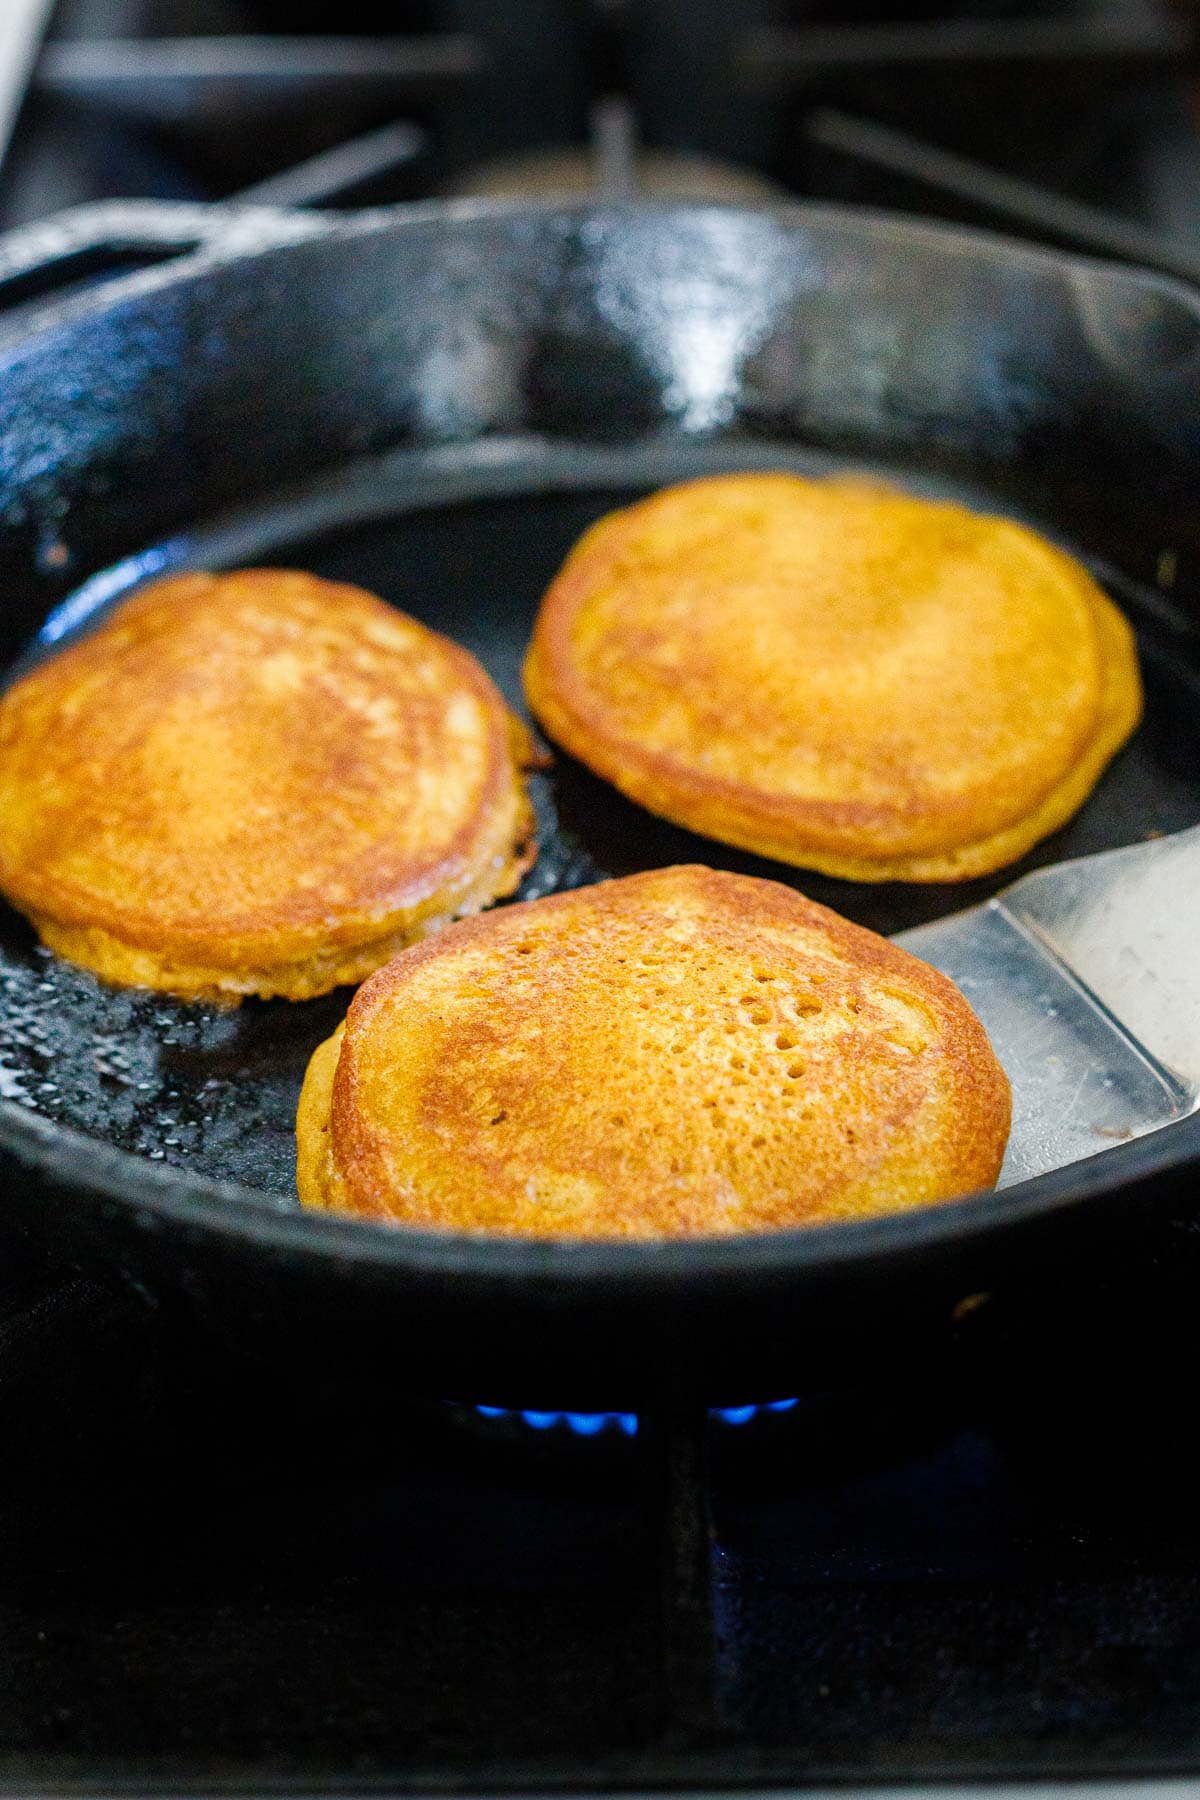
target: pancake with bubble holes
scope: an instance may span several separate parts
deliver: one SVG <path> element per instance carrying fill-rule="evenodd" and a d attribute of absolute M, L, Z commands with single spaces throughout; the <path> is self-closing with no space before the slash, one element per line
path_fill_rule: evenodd
<path fill-rule="evenodd" d="M 524 675 L 529 704 L 548 735 L 637 803 L 701 834 L 789 863 L 856 880 L 953 881 L 981 875 L 1015 860 L 1077 810 L 1140 717 L 1141 691 L 1132 633 L 1122 615 L 1079 563 L 1023 526 L 862 481 L 751 474 L 708 478 L 672 488 L 602 519 L 579 542 L 544 597 Z"/>
<path fill-rule="evenodd" d="M 462 649 L 362 590 L 289 570 L 255 570 L 170 577 L 140 589 L 90 635 L 37 666 L 0 699 L 0 887 L 53 950 L 112 982 L 233 1004 L 246 994 L 303 999 L 362 978 L 415 938 L 513 891 L 530 860 L 532 817 L 520 770 L 529 742 L 478 663 Z"/>
<path fill-rule="evenodd" d="M 777 883 L 688 865 L 624 878 L 505 909 L 403 953 L 359 990 L 342 1028 L 313 1054 L 298 1110 L 298 1190 L 304 1204 L 410 1225 L 536 1237 L 668 1238 L 806 1226 L 906 1210 L 995 1184 L 1011 1123 L 1009 1086 L 977 1017 L 950 981 L 896 946 Z"/>

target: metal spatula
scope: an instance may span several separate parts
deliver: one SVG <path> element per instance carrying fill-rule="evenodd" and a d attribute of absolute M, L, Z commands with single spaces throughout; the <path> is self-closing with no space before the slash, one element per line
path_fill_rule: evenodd
<path fill-rule="evenodd" d="M 1013 1130 L 999 1183 L 1001 1187 L 1077 1161 L 1177 1120 L 1200 1108 L 1200 826 L 1169 837 L 1064 863 L 1030 874 L 982 905 L 900 934 L 895 941 L 955 980 L 982 1020 L 1013 1088 Z"/>

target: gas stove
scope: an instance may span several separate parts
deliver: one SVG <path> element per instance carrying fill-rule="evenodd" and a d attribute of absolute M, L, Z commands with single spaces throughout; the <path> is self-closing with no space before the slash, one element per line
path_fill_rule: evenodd
<path fill-rule="evenodd" d="M 0 1786 L 18 1791 L 513 1791 L 951 1782 L 1149 1776 L 1200 1764 L 1200 1546 L 1186 1424 L 1197 1238 L 1178 1226 L 1085 1318 L 1060 1296 L 1013 1318 L 983 1302 L 914 1359 L 881 1344 L 877 1381 L 714 1417 L 708 1427 L 712 1547 L 702 1530 L 702 1469 L 691 1442 L 664 1444 L 651 1419 L 534 1413 L 408 1396 L 389 1370 L 348 1383 L 301 1376 L 218 1338 L 166 1304 L 8 1262 L 0 1343 L 0 1429 L 10 1449 L 0 1482 Z M 711 1569 L 710 1604 L 688 1571 Z"/>
<path fill-rule="evenodd" d="M 1086 1300 L 1053 1281 L 1015 1301 L 980 1294 L 922 1344 L 879 1343 L 875 1379 L 821 1391 L 752 1396 L 709 1417 L 551 1411 L 496 1405 L 480 1344 L 478 1391 L 447 1393 L 436 1369 L 298 1371 L 171 1300 L 49 1265 L 0 1236 L 0 1792 L 515 1792 L 1004 1786 L 1075 1779 L 1097 1794 L 1200 1771 L 1200 1539 L 1188 1425 L 1200 1224 L 1185 1218 L 1149 1224 L 1141 1253 Z M 390 38 L 351 6 L 271 0 L 8 0 L 13 133 L 0 167 L 0 226 L 119 196 L 349 205 L 481 192 L 813 196 L 959 217 L 1200 277 L 1200 146 L 1190 10 L 1166 5 L 787 6 L 763 0 L 646 0 L 642 5 L 432 0 L 399 8 Z"/>
<path fill-rule="evenodd" d="M 1197 127 L 1197 24 L 1192 0 L 1066 0 L 1030 7 L 1003 0 L 890 4 L 854 0 L 505 0 L 410 0 L 394 13 L 395 33 L 379 37 L 371 8 L 247 0 L 7 0 L 0 42 L 0 132 L 14 128 L 0 183 L 0 226 L 7 227 L 86 201 L 105 198 L 221 199 L 244 195 L 285 203 L 357 204 L 463 192 L 578 192 L 582 185 L 728 197 L 806 195 L 904 207 L 1154 263 L 1200 256 L 1200 131 Z"/>

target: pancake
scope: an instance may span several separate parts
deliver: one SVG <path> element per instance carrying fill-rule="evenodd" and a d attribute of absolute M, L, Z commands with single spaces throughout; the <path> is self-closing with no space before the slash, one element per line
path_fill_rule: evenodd
<path fill-rule="evenodd" d="M 513 891 L 530 859 L 531 811 L 519 770 L 529 742 L 483 671 L 468 653 L 362 590 L 286 570 L 172 576 L 142 588 L 92 634 L 39 665 L 0 698 L 0 887 L 53 950 L 111 982 L 234 1004 L 246 994 L 302 999 L 363 978 L 413 939 Z"/>
<path fill-rule="evenodd" d="M 535 1237 L 676 1238 L 815 1225 L 918 1207 L 995 1184 L 1011 1122 L 1009 1086 L 978 1020 L 954 985 L 915 957 L 780 884 L 698 867 L 674 867 L 506 908 L 403 953 L 360 988 L 342 1027 L 313 1054 L 297 1112 L 298 1190 L 304 1204 L 407 1225 Z"/>
<path fill-rule="evenodd" d="M 856 880 L 955 881 L 1005 867 L 1072 815 L 1140 718 L 1141 690 L 1132 633 L 1120 612 L 1076 561 L 1021 525 L 859 481 L 749 474 L 708 478 L 673 487 L 601 520 L 581 539 L 544 597 L 524 674 L 529 705 L 550 736 L 622 792 L 659 815 L 710 837 L 789 863 Z"/>

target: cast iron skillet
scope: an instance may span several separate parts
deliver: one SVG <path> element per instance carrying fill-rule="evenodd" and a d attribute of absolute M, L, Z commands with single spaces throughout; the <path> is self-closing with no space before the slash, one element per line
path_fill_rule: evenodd
<path fill-rule="evenodd" d="M 857 465 L 1025 517 L 1082 552 L 1138 622 L 1149 693 L 1148 720 L 1078 818 L 1028 860 L 1052 861 L 1200 820 L 1200 613 L 1200 303 L 1172 281 L 925 224 L 813 206 L 759 212 L 646 206 L 556 212 L 432 205 L 332 219 L 255 210 L 134 205 L 75 214 L 0 245 L 0 408 L 0 620 L 7 662 L 60 639 L 138 579 L 170 567 L 266 560 L 362 582 L 468 645 L 516 701 L 520 658 L 542 587 L 583 525 L 614 503 L 698 470 Z M 1200 1163 L 1200 1119 L 996 1195 L 863 1225 L 679 1245 L 527 1243 L 382 1229 L 298 1212 L 292 1192 L 292 1116 L 306 1057 L 343 1013 L 347 993 L 302 1006 L 251 1003 L 234 1016 L 106 989 L 39 951 L 27 926 L 6 910 L 0 922 L 0 1143 L 6 1215 L 71 1255 L 192 1300 L 278 1351 L 329 1362 L 354 1349 L 425 1390 L 531 1405 L 629 1405 L 666 1386 L 713 1402 L 773 1397 L 895 1350 L 968 1293 L 1029 1275 L 1081 1283 L 1153 1207 L 1187 1209 Z M 543 849 L 524 894 L 688 859 L 790 879 L 854 918 L 887 932 L 977 899 L 1001 881 L 960 888 L 855 887 L 771 866 L 657 822 L 564 758 L 537 784 Z M 86 285 L 115 256 L 152 266 Z"/>

